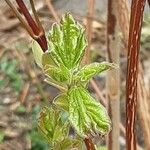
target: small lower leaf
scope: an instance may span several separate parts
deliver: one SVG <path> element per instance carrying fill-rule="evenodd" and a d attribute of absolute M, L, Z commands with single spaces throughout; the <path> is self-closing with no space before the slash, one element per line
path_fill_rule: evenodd
<path fill-rule="evenodd" d="M 64 139 L 63 141 L 61 141 L 55 145 L 54 150 L 66 150 L 75 149 L 73 148 L 78 149 L 82 149 L 82 142 L 78 140 L 69 138 Z"/>
<path fill-rule="evenodd" d="M 62 122 L 61 116 L 60 115 L 60 111 L 56 109 L 54 110 L 51 106 L 50 108 L 46 107 L 44 107 L 40 113 L 40 115 L 38 119 L 38 128 L 40 132 L 45 138 L 47 141 L 47 142 L 51 144 L 51 146 L 54 146 L 53 143 L 58 143 L 59 141 L 63 141 L 67 136 L 68 138 L 69 130 L 69 124 L 66 120 L 66 122 Z"/>
<path fill-rule="evenodd" d="M 91 135 L 99 134 L 103 135 L 109 132 L 111 128 L 111 124 L 110 119 L 105 108 L 92 97 L 90 95 L 87 90 L 82 87 L 74 87 L 70 89 L 68 98 L 69 100 L 69 119 L 71 123 L 77 132 L 80 136 L 85 137 L 89 135 L 87 134 L 93 134 Z"/>
<path fill-rule="evenodd" d="M 61 94 L 57 96 L 54 100 L 54 104 L 58 106 L 63 109 L 63 110 L 68 111 L 69 107 L 68 109 L 69 105 L 68 107 L 69 103 L 68 105 L 68 98 L 66 94 Z"/>
<path fill-rule="evenodd" d="M 62 66 L 58 67 L 60 68 L 50 65 L 45 65 L 43 69 L 44 69 L 44 71 L 45 75 L 49 77 L 50 78 L 54 79 L 55 81 L 62 82 L 67 82 L 68 81 L 70 77 L 70 73 L 68 69 L 66 67 Z"/>
<path fill-rule="evenodd" d="M 64 84 L 56 81 L 50 78 L 46 78 L 44 81 L 53 86 L 56 88 L 57 88 L 62 91 L 66 91 L 67 90 L 67 86 Z"/>

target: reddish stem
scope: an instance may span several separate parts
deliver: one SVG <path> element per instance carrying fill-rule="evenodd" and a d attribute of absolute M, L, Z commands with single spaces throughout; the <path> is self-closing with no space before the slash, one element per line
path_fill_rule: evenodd
<path fill-rule="evenodd" d="M 47 43 L 46 39 L 45 34 L 42 27 L 41 26 L 41 25 L 38 21 L 37 23 L 34 21 L 27 8 L 23 1 L 24 0 L 16 0 L 17 3 L 20 9 L 20 10 L 26 19 L 26 20 L 28 23 L 34 34 L 34 37 L 33 37 L 39 44 L 44 52 L 48 49 Z M 35 14 L 37 18 L 37 14 L 36 14 L 34 6 L 33 7 L 34 3 L 32 3 L 32 9 L 34 8 L 34 16 Z M 31 0 L 30 2 L 32 2 Z"/>
<path fill-rule="evenodd" d="M 148 0 L 149 8 L 150 6 L 150 0 Z"/>
<path fill-rule="evenodd" d="M 33 30 L 34 34 L 38 36 L 39 35 L 39 31 L 40 32 L 42 31 L 40 30 L 35 22 L 29 12 L 27 8 L 22 0 L 16 0 L 17 3 L 22 13 L 26 19 L 28 23 L 32 30 Z"/>
<path fill-rule="evenodd" d="M 136 107 L 137 103 L 137 86 L 138 70 L 139 54 L 140 44 L 141 28 L 142 24 L 143 14 L 145 3 L 146 0 L 132 0 L 131 10 L 130 25 L 129 33 L 128 50 L 128 54 L 127 73 L 127 77 L 126 82 L 127 80 L 126 87 L 126 142 L 127 150 L 136 150 L 136 146 L 135 127 Z"/>
<path fill-rule="evenodd" d="M 84 140 L 87 150 L 95 150 L 95 148 L 91 138 L 85 138 Z"/>

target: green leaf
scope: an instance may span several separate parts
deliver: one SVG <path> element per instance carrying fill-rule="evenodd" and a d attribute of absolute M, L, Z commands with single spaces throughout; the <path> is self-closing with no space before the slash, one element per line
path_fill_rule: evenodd
<path fill-rule="evenodd" d="M 59 82 L 67 82 L 70 78 L 70 73 L 69 71 L 66 67 L 62 66 L 58 67 L 60 68 L 50 65 L 45 65 L 44 68 L 44 72 L 47 77 L 51 78 L 56 81 Z"/>
<path fill-rule="evenodd" d="M 54 149 L 59 150 L 69 150 L 74 148 L 76 149 L 79 148 L 77 149 L 82 149 L 81 146 L 82 148 L 81 143 L 82 145 L 81 141 L 75 139 L 67 138 L 57 144 L 55 145 Z"/>
<path fill-rule="evenodd" d="M 111 128 L 111 124 L 110 119 L 105 108 L 92 97 L 90 95 L 87 90 L 82 87 L 74 87 L 70 89 L 68 93 L 69 105 L 69 119 L 71 123 L 77 132 L 81 137 L 85 137 L 89 135 L 87 134 L 93 134 L 91 135 L 99 134 L 103 135 L 108 133 L 109 132 Z"/>
<path fill-rule="evenodd" d="M 50 52 L 45 52 L 42 56 L 42 63 L 43 67 L 47 65 L 57 66 L 57 65 L 54 61 L 54 59 L 51 54 Z"/>
<path fill-rule="evenodd" d="M 107 147 L 105 146 L 101 146 L 96 149 L 97 150 L 107 150 Z"/>
<path fill-rule="evenodd" d="M 44 81 L 53 86 L 56 88 L 57 88 L 62 91 L 66 91 L 67 89 L 67 85 L 64 84 L 56 81 L 50 78 L 46 78 Z"/>
<path fill-rule="evenodd" d="M 55 98 L 53 102 L 54 102 L 54 104 L 58 106 L 63 109 L 63 110 L 68 111 L 69 107 L 68 100 L 68 98 L 66 94 L 61 94 L 59 95 Z"/>
<path fill-rule="evenodd" d="M 56 108 L 55 111 L 51 106 L 50 108 L 46 107 L 44 107 L 40 113 L 40 115 L 38 119 L 38 128 L 40 132 L 51 145 L 54 146 L 53 144 L 54 142 L 58 142 L 63 140 L 68 136 L 69 130 L 69 126 L 68 122 L 63 123 L 61 120 L 60 111 L 59 112 Z"/>
<path fill-rule="evenodd" d="M 39 44 L 34 40 L 32 43 L 32 50 L 35 61 L 40 68 L 42 68 L 42 56 L 44 53 Z"/>
<path fill-rule="evenodd" d="M 113 68 L 116 67 L 113 63 L 104 62 L 100 63 L 95 62 L 95 63 L 90 64 L 85 66 L 80 70 L 79 71 L 75 76 L 75 80 L 80 82 L 85 83 L 89 81 L 90 79 L 96 75 L 98 75 L 100 73 Z"/>
<path fill-rule="evenodd" d="M 59 25 L 58 24 L 54 24 L 52 27 L 52 29 L 49 34 L 48 36 L 49 42 L 50 47 L 52 56 L 53 56 L 54 60 L 57 64 L 62 64 L 68 68 L 69 69 L 71 69 L 77 67 L 79 64 L 83 55 L 85 48 L 87 44 L 84 33 L 84 30 L 82 26 L 78 23 L 74 21 L 73 17 L 69 14 L 65 14 L 62 18 L 62 19 Z"/>
<path fill-rule="evenodd" d="M 42 134 L 47 140 L 49 142 L 51 142 L 53 137 L 54 131 L 54 129 L 56 124 L 55 115 L 54 117 L 55 112 L 53 110 L 46 107 L 44 107 L 40 113 L 40 115 L 38 119 L 38 128 L 39 130 Z"/>

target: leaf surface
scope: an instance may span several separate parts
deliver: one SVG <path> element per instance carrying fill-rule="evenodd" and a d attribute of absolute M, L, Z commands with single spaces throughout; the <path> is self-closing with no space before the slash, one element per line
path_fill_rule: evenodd
<path fill-rule="evenodd" d="M 69 107 L 68 100 L 68 98 L 66 94 L 62 94 L 58 95 L 56 98 L 55 97 L 53 101 L 55 105 L 59 106 L 61 108 L 66 111 L 68 111 Z"/>
<path fill-rule="evenodd" d="M 68 94 L 69 94 L 69 98 L 68 96 L 69 102 L 69 119 L 71 123 L 77 132 L 80 136 L 85 137 L 89 135 L 87 134 L 93 134 L 91 135 L 99 134 L 103 135 L 109 132 L 111 128 L 111 124 L 110 119 L 105 108 L 92 97 L 90 95 L 87 90 L 86 90 L 82 87 L 75 87 L 71 88 Z"/>
<path fill-rule="evenodd" d="M 34 40 L 32 43 L 32 50 L 35 61 L 40 68 L 42 68 L 42 56 L 44 53 L 39 44 Z"/>
<path fill-rule="evenodd" d="M 53 79 L 54 80 L 58 82 L 65 82 L 69 81 L 70 77 L 70 73 L 68 69 L 67 68 L 63 66 L 57 67 L 50 65 L 45 65 L 44 68 L 44 72 L 46 76 Z"/>
<path fill-rule="evenodd" d="M 54 24 L 51 31 L 48 36 L 51 52 L 51 53 L 57 64 L 62 64 L 68 68 L 69 69 L 71 69 L 79 65 L 80 62 L 86 46 L 87 45 L 84 33 L 84 30 L 82 26 L 78 23 L 74 21 L 73 17 L 69 14 L 65 14 L 62 18 L 60 25 L 56 24 Z"/>
<path fill-rule="evenodd" d="M 54 142 L 58 142 L 64 140 L 68 135 L 69 131 L 69 127 L 67 122 L 63 123 L 61 120 L 60 112 L 58 110 L 54 110 L 53 108 L 44 107 L 40 113 L 40 115 L 38 119 L 38 128 L 39 130 L 42 134 L 52 146 L 54 146 L 53 144 Z"/>
<path fill-rule="evenodd" d="M 75 76 L 75 80 L 80 81 L 78 82 L 86 83 L 93 77 L 105 71 L 113 68 L 116 67 L 114 64 L 106 62 L 99 63 L 95 62 L 96 63 L 92 63 L 90 64 L 85 66 L 80 70 L 78 72 Z"/>

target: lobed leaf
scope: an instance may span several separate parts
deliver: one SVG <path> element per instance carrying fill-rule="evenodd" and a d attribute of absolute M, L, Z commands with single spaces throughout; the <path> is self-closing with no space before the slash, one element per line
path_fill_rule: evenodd
<path fill-rule="evenodd" d="M 111 128 L 111 124 L 110 119 L 105 108 L 92 97 L 90 95 L 87 90 L 82 87 L 74 87 L 70 89 L 68 94 L 69 104 L 69 119 L 71 123 L 77 132 L 80 136 L 85 137 L 89 135 L 87 134 L 93 134 L 91 135 L 99 134 L 103 135 L 109 132 Z"/>
<path fill-rule="evenodd" d="M 87 83 L 91 78 L 99 74 L 100 73 L 113 68 L 116 66 L 112 63 L 104 62 L 100 63 L 94 62 L 96 63 L 92 63 L 90 64 L 85 66 L 80 70 L 78 72 L 75 76 L 75 80 L 83 83 Z"/>
<path fill-rule="evenodd" d="M 68 68 L 69 70 L 78 66 L 80 62 L 86 46 L 87 45 L 84 33 L 84 29 L 83 28 L 79 23 L 75 22 L 73 18 L 70 14 L 67 14 L 62 17 L 60 24 L 61 25 L 55 24 L 54 24 L 48 36 L 49 43 L 51 51 L 51 55 L 53 56 L 54 60 L 57 64 L 62 64 Z"/>

